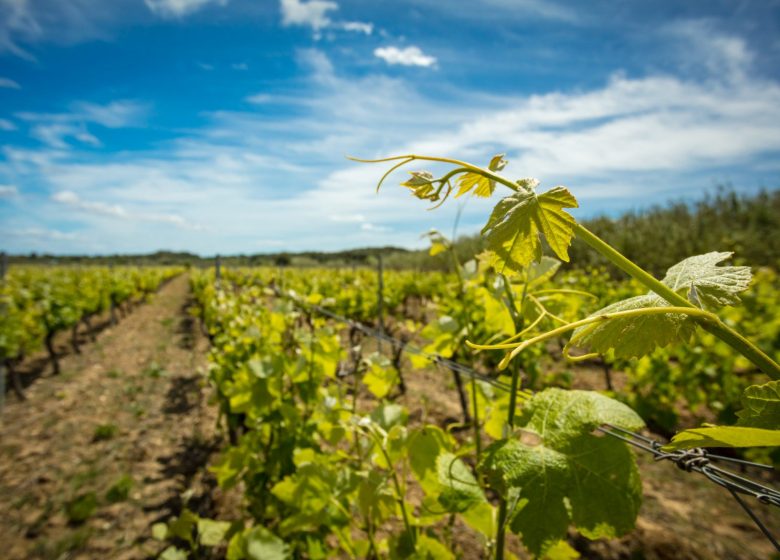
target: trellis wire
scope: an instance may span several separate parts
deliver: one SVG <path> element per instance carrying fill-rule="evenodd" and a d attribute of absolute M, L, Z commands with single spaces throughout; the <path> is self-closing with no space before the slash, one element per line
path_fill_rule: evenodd
<path fill-rule="evenodd" d="M 769 529 L 742 498 L 740 494 L 752 497 L 762 504 L 780 507 L 780 492 L 772 488 L 712 464 L 711 459 L 771 470 L 772 466 L 714 454 L 702 448 L 666 452 L 662 451 L 663 444 L 644 435 L 610 424 L 597 428 L 600 432 L 623 441 L 636 448 L 652 454 L 656 461 L 667 460 L 675 464 L 682 470 L 701 474 L 714 483 L 727 489 L 777 551 L 780 551 L 780 545 Z M 500 390 L 510 392 L 511 388 L 508 384 L 453 361 L 425 351 L 361 323 L 332 312 L 318 305 L 303 302 L 289 294 L 283 294 L 276 289 L 276 295 L 288 299 L 302 308 L 309 308 L 324 316 L 345 324 L 362 332 L 367 335 L 389 343 L 407 353 L 423 357 L 436 364 L 490 385 Z"/>

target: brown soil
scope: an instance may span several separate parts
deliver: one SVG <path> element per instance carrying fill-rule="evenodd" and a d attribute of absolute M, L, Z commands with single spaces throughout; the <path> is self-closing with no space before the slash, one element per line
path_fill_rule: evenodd
<path fill-rule="evenodd" d="M 144 558 L 158 554 L 163 545 L 151 539 L 150 524 L 168 519 L 185 505 L 206 515 L 213 509 L 214 483 L 204 468 L 220 443 L 215 433 L 215 408 L 208 405 L 204 373 L 207 345 L 188 314 L 189 294 L 187 277 L 181 276 L 164 286 L 157 295 L 112 326 L 102 329 L 95 342 L 83 344 L 80 354 L 64 352 L 69 336 L 60 341 L 62 375 L 50 376 L 44 355 L 31 357 L 21 367 L 27 400 L 20 403 L 9 393 L 2 415 L 0 438 L 0 541 L 3 545 L 2 558 Z M 74 521 L 73 501 L 92 492 L 98 505 L 85 522 Z M 106 494 L 122 477 L 133 480 L 127 499 Z"/>

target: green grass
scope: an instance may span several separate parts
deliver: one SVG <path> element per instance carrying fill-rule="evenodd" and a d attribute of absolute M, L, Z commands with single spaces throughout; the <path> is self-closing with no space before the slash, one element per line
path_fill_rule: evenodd
<path fill-rule="evenodd" d="M 105 498 L 110 503 L 115 503 L 127 500 L 132 489 L 133 485 L 133 480 L 129 475 L 125 474 L 120 477 L 109 489 L 106 493 Z"/>
<path fill-rule="evenodd" d="M 92 516 L 97 508 L 97 496 L 95 492 L 88 492 L 79 495 L 65 505 L 65 513 L 70 523 L 82 523 Z"/>
<path fill-rule="evenodd" d="M 113 439 L 117 435 L 118 431 L 118 427 L 114 424 L 101 424 L 96 427 L 93 434 L 93 441 L 103 441 Z"/>

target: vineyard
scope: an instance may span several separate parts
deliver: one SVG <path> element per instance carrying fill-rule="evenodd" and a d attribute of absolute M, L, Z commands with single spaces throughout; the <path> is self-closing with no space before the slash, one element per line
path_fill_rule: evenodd
<path fill-rule="evenodd" d="M 13 557 L 224 558 L 232 559 L 343 558 L 767 558 L 778 551 L 780 493 L 772 466 L 780 466 L 780 279 L 774 270 L 730 264 L 731 252 L 713 252 L 685 257 L 657 279 L 567 214 L 578 202 L 563 186 L 542 193 L 533 179 L 512 181 L 499 174 L 507 162 L 498 155 L 484 168 L 456 160 L 409 155 L 376 162 L 392 165 L 379 182 L 413 161 L 445 168 L 440 176 L 414 169 L 402 185 L 415 196 L 436 206 L 463 195 L 489 197 L 507 188 L 481 231 L 486 250 L 462 263 L 453 240 L 432 229 L 429 255 L 449 260 L 449 272 L 385 271 L 380 257 L 375 268 L 319 269 L 226 267 L 184 268 L 12 267 L 2 281 L 0 350 L 10 393 L 3 414 L 3 463 L 0 468 L 3 528 Z M 39 489 L 20 496 L 21 489 L 50 484 L 56 474 L 27 476 L 48 453 L 25 451 L 26 427 L 81 409 L 95 453 L 92 479 L 57 486 L 57 499 Z M 625 275 L 619 279 L 602 267 L 566 266 L 573 237 Z M 119 372 L 104 348 L 95 367 L 85 365 L 101 343 L 135 358 Z M 159 456 L 168 446 L 180 446 L 175 467 L 156 474 L 146 457 L 169 467 L 174 459 Z M 123 464 L 110 481 L 98 473 Z M 47 531 L 61 535 L 55 543 L 41 541 Z M 133 453 L 125 453 L 123 436 L 133 443 Z M 150 505 L 154 493 L 166 506 Z"/>

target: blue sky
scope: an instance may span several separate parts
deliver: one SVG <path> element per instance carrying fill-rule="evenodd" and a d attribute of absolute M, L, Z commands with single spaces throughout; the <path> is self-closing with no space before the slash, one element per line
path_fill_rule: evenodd
<path fill-rule="evenodd" d="M 0 0 L 0 249 L 12 252 L 88 253 L 143 252 L 165 249 L 227 254 L 313 249 L 327 250 L 378 245 L 422 246 L 419 234 L 435 226 L 449 233 L 458 202 L 431 213 L 393 181 L 377 196 L 372 188 L 384 169 L 348 162 L 345 154 L 372 157 L 414 152 L 486 163 L 494 153 L 507 153 L 507 176 L 540 178 L 543 188 L 564 183 L 580 200 L 579 216 L 621 212 L 675 199 L 695 199 L 722 183 L 744 192 L 780 187 L 780 1 L 569 2 L 546 0 L 111 0 Z M 460 232 L 475 232 L 487 218 L 491 202 L 468 200 Z"/>

